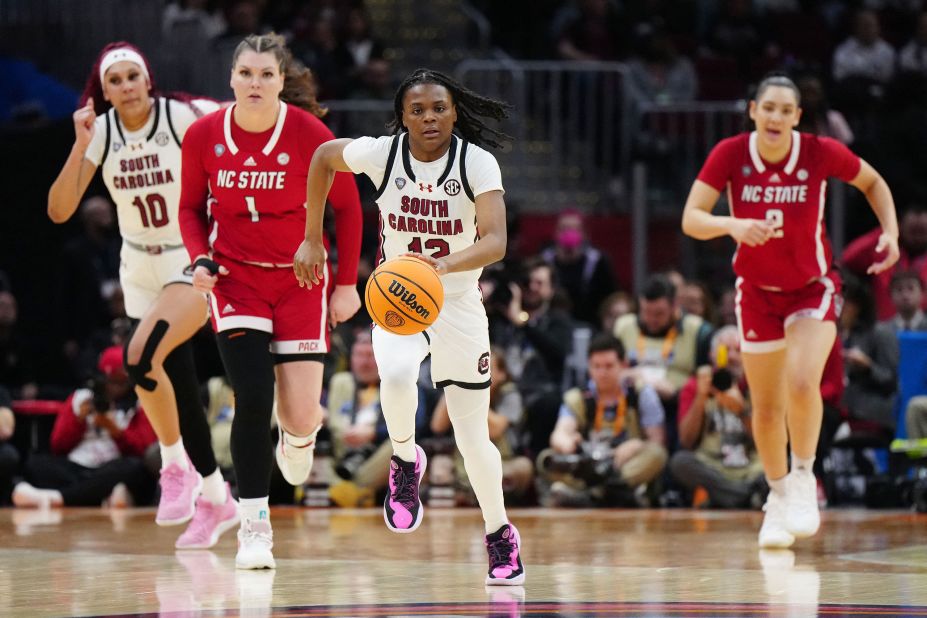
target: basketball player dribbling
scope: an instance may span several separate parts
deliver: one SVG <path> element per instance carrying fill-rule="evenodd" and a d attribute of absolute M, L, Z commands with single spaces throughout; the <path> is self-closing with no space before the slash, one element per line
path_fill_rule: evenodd
<path fill-rule="evenodd" d="M 743 361 L 752 401 L 753 433 L 770 489 L 758 542 L 762 548 L 786 548 L 796 539 L 815 535 L 820 525 L 815 477 L 812 468 L 822 420 L 821 376 L 836 335 L 835 320 L 839 305 L 840 282 L 832 264 L 832 256 L 823 221 L 827 177 L 835 176 L 862 191 L 883 228 L 877 250 L 885 258 L 869 267 L 870 274 L 887 270 L 899 258 L 898 229 L 893 198 L 885 181 L 872 167 L 836 140 L 795 131 L 801 114 L 799 90 L 786 76 L 772 75 L 761 81 L 748 110 L 757 130 L 723 140 L 713 149 L 688 194 L 681 226 L 686 234 L 703 241 L 729 234 L 735 241 L 736 307 Z M 726 190 L 731 217 L 711 214 L 722 190 Z M 787 444 L 791 449 L 791 473 L 788 469 Z"/>
<path fill-rule="evenodd" d="M 180 211 L 182 235 L 194 267 L 193 282 L 196 289 L 209 293 L 219 350 L 236 399 L 230 446 L 239 489 L 241 521 L 236 567 L 243 569 L 275 568 L 268 500 L 274 454 L 285 479 L 296 486 L 306 481 L 312 465 L 315 438 L 322 421 L 321 395 L 324 355 L 328 349 L 328 326 L 349 319 L 361 307 L 356 285 L 362 226 L 359 196 L 353 177 L 343 173 L 336 179 L 331 201 L 335 215 L 339 263 L 335 288 L 329 301 L 330 278 L 324 256 L 320 269 L 320 284 L 310 289 L 302 288 L 292 273 L 293 256 L 303 237 L 307 175 L 311 157 L 319 145 L 335 137 L 319 119 L 326 111 L 316 102 L 313 75 L 292 57 L 281 35 L 248 35 L 233 53 L 230 84 L 235 94 L 235 105 L 200 119 L 190 127 L 183 148 L 183 175 Z M 269 434 L 276 382 L 279 441 L 275 451 Z"/>
<path fill-rule="evenodd" d="M 123 42 L 111 43 L 102 49 L 82 95 L 82 107 L 73 114 L 76 137 L 71 153 L 48 193 L 48 214 L 58 224 L 72 217 L 98 166 L 117 209 L 117 216 L 122 239 L 120 279 L 124 294 L 126 312 L 136 325 L 124 356 L 127 370 L 159 440 L 162 466 L 160 478 L 161 495 L 155 521 L 160 525 L 190 524 L 176 542 L 176 548 L 211 548 L 221 534 L 239 522 L 238 510 L 215 460 L 208 423 L 201 401 L 190 339 L 208 319 L 205 296 L 191 287 L 191 277 L 183 272 L 188 261 L 181 237 L 178 220 L 181 174 L 181 143 L 189 126 L 199 117 L 220 107 L 216 102 L 178 93 L 158 97 L 146 60 L 137 48 Z"/>
<path fill-rule="evenodd" d="M 518 532 L 508 521 L 503 498 L 501 457 L 488 435 L 490 370 L 488 326 L 477 283 L 482 268 L 503 258 L 506 246 L 505 209 L 500 169 L 494 157 L 478 146 L 485 143 L 496 148 L 506 136 L 485 125 L 480 118 L 504 119 L 508 105 L 478 95 L 440 72 L 419 68 L 402 82 L 394 98 L 393 136 L 335 140 L 321 146 L 314 154 L 309 173 L 306 236 L 294 260 L 295 275 L 307 286 L 320 285 L 325 256 L 321 233 L 324 202 L 336 170 L 367 174 L 378 188 L 376 199 L 380 209 L 380 261 L 410 253 L 432 265 L 441 277 L 445 291 L 444 305 L 435 323 L 422 333 L 401 337 L 374 326 L 372 339 L 381 381 L 381 403 L 393 448 L 384 513 L 387 528 L 397 533 L 413 532 L 421 523 L 423 510 L 418 488 L 427 465 L 424 451 L 415 444 L 414 424 L 419 366 L 430 351 L 433 383 L 444 390 L 455 437 L 484 518 L 489 565 L 486 585 L 521 585 L 525 579 Z"/>

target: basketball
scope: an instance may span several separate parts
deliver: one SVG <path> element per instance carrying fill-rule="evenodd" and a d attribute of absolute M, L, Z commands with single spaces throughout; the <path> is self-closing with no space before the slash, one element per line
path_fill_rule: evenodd
<path fill-rule="evenodd" d="M 389 260 L 379 265 L 369 277 L 365 292 L 366 306 L 369 314 L 375 323 L 389 332 L 400 335 L 412 335 L 423 331 L 436 320 L 443 304 L 444 292 L 440 278 L 434 268 L 425 262 L 416 258 L 403 256 Z"/>

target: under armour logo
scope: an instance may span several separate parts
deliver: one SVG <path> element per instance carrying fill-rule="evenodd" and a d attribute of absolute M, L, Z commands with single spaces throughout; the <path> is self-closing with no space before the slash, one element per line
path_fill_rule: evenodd
<path fill-rule="evenodd" d="M 418 184 L 421 191 L 433 192 L 433 189 L 431 184 L 426 184 L 422 182 L 419 182 Z"/>
<path fill-rule="evenodd" d="M 140 143 L 134 144 L 129 145 L 131 151 L 139 150 L 143 150 L 144 148 L 144 142 Z"/>

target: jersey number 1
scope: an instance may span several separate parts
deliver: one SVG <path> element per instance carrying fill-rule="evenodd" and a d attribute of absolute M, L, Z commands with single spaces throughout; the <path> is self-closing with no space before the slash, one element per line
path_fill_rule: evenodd
<path fill-rule="evenodd" d="M 433 251 L 429 257 L 436 258 L 440 258 L 449 255 L 450 251 L 449 245 L 447 241 L 443 239 L 437 239 L 433 238 L 425 241 L 424 246 L 425 250 Z M 422 237 L 416 237 L 408 244 L 408 250 L 413 253 L 423 254 Z"/>
<path fill-rule="evenodd" d="M 143 227 L 153 227 L 157 228 L 162 227 L 168 224 L 168 217 L 166 201 L 160 194 L 150 194 L 145 197 L 144 202 L 140 196 L 136 196 L 132 203 L 139 211 L 141 220 Z"/>

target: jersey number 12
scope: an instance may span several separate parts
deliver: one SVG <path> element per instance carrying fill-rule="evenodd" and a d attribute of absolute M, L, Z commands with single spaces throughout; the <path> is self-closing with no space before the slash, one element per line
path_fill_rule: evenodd
<path fill-rule="evenodd" d="M 433 251 L 429 256 L 433 258 L 440 258 L 449 255 L 450 251 L 449 245 L 447 241 L 443 239 L 432 238 L 424 241 L 424 248 L 429 251 Z M 421 237 L 414 237 L 408 246 L 408 250 L 413 253 L 423 254 L 423 247 Z"/>

